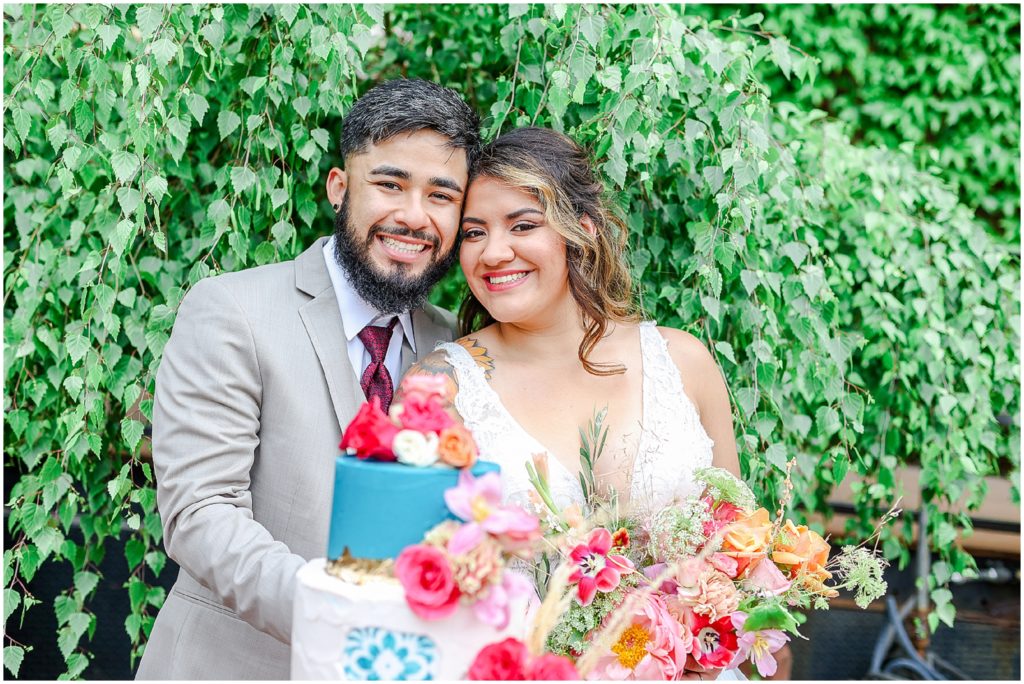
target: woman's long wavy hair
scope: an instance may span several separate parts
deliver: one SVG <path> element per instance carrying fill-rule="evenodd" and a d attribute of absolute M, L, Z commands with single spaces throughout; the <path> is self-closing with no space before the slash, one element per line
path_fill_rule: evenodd
<path fill-rule="evenodd" d="M 577 353 L 586 371 L 595 375 L 611 375 L 624 372 L 625 367 L 620 364 L 591 363 L 589 357 L 597 343 L 606 333 L 610 322 L 630 322 L 638 320 L 633 294 L 632 279 L 624 257 L 628 236 L 627 228 L 621 219 L 614 215 L 604 197 L 604 188 L 594 173 L 587 152 L 570 138 L 551 129 L 527 127 L 513 130 L 499 137 L 485 147 L 473 172 L 473 178 L 488 177 L 533 194 L 544 208 L 547 222 L 565 241 L 568 265 L 568 278 L 570 290 L 583 316 L 585 332 Z M 465 336 L 495 321 L 469 291 L 460 308 L 459 319 L 461 334 Z M 592 235 L 581 222 L 584 215 L 590 218 L 596 230 Z"/>

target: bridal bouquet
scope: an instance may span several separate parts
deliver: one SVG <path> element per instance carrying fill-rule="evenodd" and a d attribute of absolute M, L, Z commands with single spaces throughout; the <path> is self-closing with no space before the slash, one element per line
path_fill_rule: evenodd
<path fill-rule="evenodd" d="M 805 619 L 800 610 L 826 608 L 839 589 L 853 590 L 862 608 L 887 590 L 882 575 L 886 563 L 866 548 L 847 547 L 830 559 L 831 547 L 819 534 L 782 516 L 782 507 L 774 517 L 757 505 L 750 488 L 726 471 L 710 467 L 694 473 L 704 490 L 661 510 L 641 515 L 621 515 L 613 495 L 602 500 L 593 483 L 593 461 L 585 447 L 581 483 L 591 506 L 586 516 L 575 506 L 562 510 L 555 506 L 548 490 L 544 457 L 536 457 L 530 472 L 544 516 L 546 552 L 538 556 L 533 569 L 545 598 L 524 641 L 486 647 L 478 656 L 476 666 L 495 678 L 522 678 L 525 672 L 507 664 L 551 654 L 570 659 L 579 676 L 591 679 L 674 680 L 685 672 L 734 668 L 749 660 L 763 677 L 776 672 L 774 654 L 788 641 Z M 505 669 L 492 666 L 496 658 L 503 658 Z"/>

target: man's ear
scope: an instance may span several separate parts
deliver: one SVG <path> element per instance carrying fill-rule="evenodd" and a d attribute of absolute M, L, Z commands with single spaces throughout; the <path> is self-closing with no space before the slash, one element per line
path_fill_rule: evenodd
<path fill-rule="evenodd" d="M 585 213 L 581 216 L 580 222 L 583 227 L 592 237 L 596 237 L 597 233 L 597 228 L 590 216 Z"/>
<path fill-rule="evenodd" d="M 347 176 L 346 172 L 336 167 L 332 167 L 329 173 L 326 182 L 326 188 L 327 198 L 336 211 L 338 207 L 342 204 L 347 188 Z"/>

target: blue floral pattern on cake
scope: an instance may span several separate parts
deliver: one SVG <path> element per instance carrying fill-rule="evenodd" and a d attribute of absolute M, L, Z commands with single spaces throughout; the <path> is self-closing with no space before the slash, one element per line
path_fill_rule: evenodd
<path fill-rule="evenodd" d="M 346 679 L 358 681 L 373 681 L 390 680 L 413 681 L 434 680 L 438 663 L 438 652 L 435 642 L 427 636 L 403 632 L 398 632 L 379 627 L 362 627 L 349 630 L 344 645 L 344 662 Z"/>

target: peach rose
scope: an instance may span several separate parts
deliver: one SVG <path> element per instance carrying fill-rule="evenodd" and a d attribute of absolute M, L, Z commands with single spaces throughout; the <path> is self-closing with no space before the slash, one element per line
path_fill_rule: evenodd
<path fill-rule="evenodd" d="M 736 577 L 742 577 L 748 568 L 764 557 L 769 547 L 772 527 L 767 510 L 762 507 L 751 513 L 743 513 L 733 522 L 728 525 L 722 530 L 723 534 L 721 553 L 733 558 L 737 561 Z"/>
<path fill-rule="evenodd" d="M 474 440 L 468 429 L 458 425 L 454 425 L 441 431 L 439 436 L 438 451 L 440 460 L 446 464 L 458 468 L 465 468 L 470 467 L 475 463 L 477 455 L 477 448 Z"/>
<path fill-rule="evenodd" d="M 796 525 L 788 519 L 780 531 L 779 540 L 772 555 L 772 560 L 783 567 L 784 571 L 791 579 L 799 574 L 805 574 L 822 581 L 832 576 L 824 567 L 828 561 L 830 547 L 820 535 L 803 525 Z"/>

